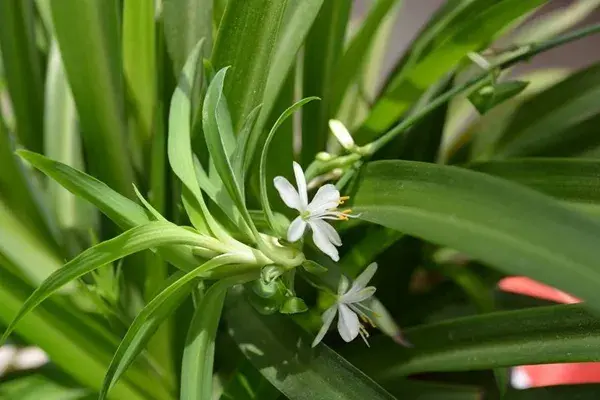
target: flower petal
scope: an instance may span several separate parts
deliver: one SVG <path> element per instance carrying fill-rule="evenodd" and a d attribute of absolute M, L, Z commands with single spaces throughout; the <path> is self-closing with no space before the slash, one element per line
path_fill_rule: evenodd
<path fill-rule="evenodd" d="M 308 205 L 308 201 L 307 186 L 305 176 L 303 171 L 301 167 L 297 162 L 293 162 L 293 168 L 295 177 L 297 182 L 298 192 L 302 206 L 306 209 Z"/>
<path fill-rule="evenodd" d="M 320 230 L 324 232 L 327 236 L 330 242 L 336 246 L 341 246 L 342 244 L 340 236 L 336 230 L 328 223 L 322 220 L 318 219 L 311 219 L 311 222 L 318 226 Z"/>
<path fill-rule="evenodd" d="M 351 290 L 346 293 L 339 298 L 339 302 L 342 303 L 349 304 L 361 302 L 373 296 L 376 291 L 376 288 L 372 286 L 355 291 Z"/>
<path fill-rule="evenodd" d="M 349 307 L 343 304 L 338 304 L 339 317 L 338 320 L 338 331 L 340 335 L 344 341 L 349 342 L 356 338 L 359 334 L 360 324 L 358 317 Z"/>
<path fill-rule="evenodd" d="M 299 240 L 303 235 L 305 231 L 307 223 L 299 216 L 293 220 L 288 229 L 287 236 L 287 240 L 290 242 L 295 242 Z"/>
<path fill-rule="evenodd" d="M 339 254 L 335 246 L 331 242 L 328 237 L 326 232 L 322 230 L 320 226 L 313 221 L 309 220 L 308 222 L 313 232 L 313 240 L 316 246 L 323 252 L 327 255 L 334 261 L 339 261 Z"/>
<path fill-rule="evenodd" d="M 340 194 L 337 188 L 332 184 L 327 184 L 320 187 L 312 200 L 306 209 L 312 213 L 310 214 L 316 214 L 321 213 L 327 210 L 335 208 L 339 205 L 340 198 Z"/>
<path fill-rule="evenodd" d="M 333 305 L 333 306 L 329 308 L 322 314 L 321 318 L 323 324 L 317 335 L 312 343 L 312 347 L 315 347 L 323 338 L 328 331 L 330 327 L 337 312 L 337 305 Z"/>
<path fill-rule="evenodd" d="M 347 292 L 350 285 L 348 278 L 347 278 L 343 275 L 341 275 L 340 278 L 337 291 L 338 297 L 341 297 Z"/>
<path fill-rule="evenodd" d="M 349 291 L 359 291 L 367 286 L 370 281 L 376 272 L 378 267 L 376 262 L 369 265 L 354 281 L 352 287 Z"/>
<path fill-rule="evenodd" d="M 274 177 L 274 184 L 281 198 L 286 205 L 291 208 L 298 210 L 299 212 L 303 212 L 306 208 L 302 206 L 302 203 L 297 191 L 296 190 L 287 179 L 281 176 Z"/>

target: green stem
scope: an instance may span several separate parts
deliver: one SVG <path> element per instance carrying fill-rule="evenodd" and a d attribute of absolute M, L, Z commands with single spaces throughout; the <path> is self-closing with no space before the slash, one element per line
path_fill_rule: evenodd
<path fill-rule="evenodd" d="M 471 89 L 475 90 L 480 87 L 486 84 L 486 79 L 491 72 L 487 71 L 480 74 L 467 82 L 452 89 L 443 94 L 427 105 L 405 119 L 378 139 L 360 148 L 360 152 L 367 155 L 372 155 L 392 140 L 399 134 L 405 131 L 431 112 L 457 95 Z M 543 43 L 526 45 L 521 47 L 513 54 L 502 60 L 492 64 L 489 70 L 500 69 L 505 69 L 519 62 L 529 59 L 538 54 L 569 42 L 600 32 L 600 24 L 596 24 L 556 37 Z"/>

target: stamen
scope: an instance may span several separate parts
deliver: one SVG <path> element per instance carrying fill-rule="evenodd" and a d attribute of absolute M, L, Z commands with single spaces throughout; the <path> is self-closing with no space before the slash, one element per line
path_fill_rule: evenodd
<path fill-rule="evenodd" d="M 340 220 L 347 221 L 349 218 L 349 216 L 352 211 L 351 209 L 347 209 L 339 212 L 341 213 L 338 215 L 338 219 Z"/>
<path fill-rule="evenodd" d="M 359 333 L 361 337 L 367 346 L 370 347 L 369 342 L 368 344 L 367 338 L 369 337 L 369 333 L 366 330 L 361 324 L 359 327 Z"/>
<path fill-rule="evenodd" d="M 350 198 L 350 196 L 344 196 L 340 197 L 340 198 L 338 202 L 338 204 L 341 204 L 339 205 L 346 203 L 344 202 Z"/>

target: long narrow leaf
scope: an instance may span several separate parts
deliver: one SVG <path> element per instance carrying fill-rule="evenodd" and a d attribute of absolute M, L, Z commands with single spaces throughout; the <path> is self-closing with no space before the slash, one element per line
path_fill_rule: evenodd
<path fill-rule="evenodd" d="M 48 159 L 41 155 L 25 151 L 19 151 L 20 156 L 73 193 L 90 202 L 122 228 L 127 229 L 145 224 L 151 220 L 142 207 L 114 191 L 98 180 L 82 172 L 60 163 Z M 198 265 L 198 258 L 193 255 L 191 249 L 185 246 L 172 245 L 164 247 L 158 250 L 159 254 L 178 268 L 188 271 Z"/>
<path fill-rule="evenodd" d="M 429 46 L 429 51 L 413 64 L 407 64 L 407 70 L 401 70 L 392 81 L 384 94 L 377 102 L 368 118 L 355 136 L 361 140 L 370 141 L 389 128 L 409 109 L 427 88 L 453 69 L 469 52 L 476 51 L 483 46 L 487 45 L 498 33 L 503 31 L 510 23 L 544 3 L 544 0 L 507 0 L 491 3 L 487 0 L 470 1 L 467 6 L 453 17 L 453 23 L 447 25 L 438 33 Z"/>
<path fill-rule="evenodd" d="M 202 52 L 204 57 L 210 56 L 212 43 L 212 36 L 213 26 L 212 22 L 213 0 L 164 0 L 162 4 L 166 45 L 168 52 L 173 63 L 173 71 L 177 77 L 180 73 L 189 55 L 200 40 L 204 39 L 205 43 Z"/>
<path fill-rule="evenodd" d="M 262 111 L 251 136 L 244 160 L 244 171 L 248 170 L 251 164 L 256 147 L 270 116 L 277 99 L 288 76 L 296 60 L 297 55 L 307 35 L 325 0 L 306 0 L 301 2 L 288 2 L 288 8 L 293 7 L 289 18 L 281 29 L 280 35 L 267 80 L 263 100 Z"/>
<path fill-rule="evenodd" d="M 336 72 L 333 77 L 334 82 L 331 93 L 332 99 L 332 104 L 331 108 L 332 116 L 336 114 L 346 92 L 353 80 L 357 77 L 358 73 L 365 62 L 372 62 L 366 57 L 374 38 L 383 21 L 389 13 L 395 10 L 400 0 L 378 0 L 373 3 L 366 17 L 359 30 L 349 43 L 347 48 L 337 63 L 336 68 Z"/>
<path fill-rule="evenodd" d="M 214 355 L 216 334 L 227 290 L 232 286 L 258 277 L 258 272 L 253 274 L 221 280 L 215 283 L 204 295 L 194 314 L 187 334 L 186 343 L 183 354 L 181 380 L 181 400 L 211 400 L 213 393 L 212 388 Z"/>
<path fill-rule="evenodd" d="M 316 398 L 348 400 L 381 399 L 394 399 L 391 395 L 324 344 L 313 350 L 310 346 L 311 338 L 291 321 L 283 316 L 261 316 L 244 300 L 236 296 L 237 300 L 227 309 L 225 314 L 231 335 L 246 356 L 274 386 L 290 399 L 299 400 L 312 400 Z"/>
<path fill-rule="evenodd" d="M 582 305 L 563 305 L 504 312 L 500 312 L 442 322 L 406 330 L 406 335 L 415 346 L 411 349 L 400 347 L 385 338 L 373 338 L 368 357 L 361 356 L 362 352 L 349 353 L 349 359 L 353 361 L 376 379 L 397 379 L 402 376 L 429 371 L 460 371 L 543 363 L 590 361 L 600 361 L 600 352 L 595 350 L 600 339 L 600 325 L 598 319 L 588 313 Z"/>
<path fill-rule="evenodd" d="M 532 190 L 488 175 L 452 167 L 405 161 L 383 161 L 369 164 L 365 169 L 355 197 L 354 208 L 362 219 L 462 251 L 506 273 L 525 275 L 557 287 L 585 300 L 588 307 L 600 312 L 600 292 L 596 289 L 600 283 L 600 269 L 597 265 L 597 239 L 600 235 L 600 223 L 564 206 L 555 200 Z"/>
<path fill-rule="evenodd" d="M 288 118 L 297 110 L 305 104 L 313 100 L 320 100 L 316 97 L 308 97 L 297 102 L 285 110 L 277 120 L 271 129 L 269 133 L 262 151 L 260 162 L 260 188 L 261 202 L 267 221 L 273 232 L 277 232 L 277 222 L 272 210 L 269 202 L 266 178 L 267 176 L 266 166 L 269 149 L 270 144 L 277 130 L 281 125 Z"/>
<path fill-rule="evenodd" d="M 124 88 L 122 77 L 121 48 L 119 38 L 119 20 L 117 0 L 102 1 L 86 0 L 66 0 L 50 3 L 56 37 L 59 43 L 66 73 L 72 90 L 80 119 L 83 141 L 90 172 L 121 194 L 132 196 L 133 174 L 125 140 L 126 130 L 124 108 Z"/>
<path fill-rule="evenodd" d="M 306 39 L 304 50 L 303 81 L 303 88 L 302 97 L 317 96 L 324 100 L 307 106 L 302 113 L 302 164 L 307 165 L 313 160 L 316 153 L 320 151 L 324 151 L 328 135 L 328 121 L 332 116 L 331 97 L 335 68 L 342 54 L 347 24 L 349 19 L 352 2 L 344 0 L 326 0 L 323 5 Z"/>
<path fill-rule="evenodd" d="M 226 111 L 226 100 L 223 96 L 223 90 L 227 69 L 225 68 L 217 72 L 217 73 L 209 85 L 203 107 L 202 114 L 203 128 L 207 146 L 211 155 L 211 159 L 224 187 L 238 209 L 248 226 L 253 227 L 252 222 L 247 211 L 242 192 L 242 188 L 243 182 L 237 181 L 235 172 L 230 159 L 233 151 L 233 145 L 226 146 L 226 138 L 230 136 L 230 140 L 234 140 L 232 136 L 231 124 L 228 113 Z"/>
<path fill-rule="evenodd" d="M 222 20 L 219 26 L 212 57 L 212 62 L 216 69 L 232 66 L 232 71 L 225 87 L 225 96 L 229 102 L 234 131 L 238 131 L 247 117 L 253 109 L 261 103 L 273 55 L 280 26 L 287 0 L 229 0 Z"/>
<path fill-rule="evenodd" d="M 43 147 L 43 93 L 42 62 L 38 53 L 35 37 L 35 24 L 34 5 L 32 0 L 9 0 L 0 2 L 0 44 L 4 73 L 7 79 L 7 84 L 16 121 L 17 134 L 22 144 L 33 151 L 41 151 Z"/>
<path fill-rule="evenodd" d="M 154 7 L 154 2 L 130 0 L 125 0 L 123 8 L 123 35 L 122 39 L 124 76 L 128 91 L 131 109 L 137 129 L 138 139 L 143 142 L 151 137 L 154 118 L 157 89 L 156 67 L 157 63 L 156 54 L 156 41 Z"/>
<path fill-rule="evenodd" d="M 202 236 L 170 223 L 157 221 L 136 227 L 110 240 L 101 243 L 85 251 L 48 277 L 34 292 L 26 301 L 17 315 L 6 330 L 0 342 L 4 341 L 18 322 L 45 299 L 50 296 L 66 284 L 104 265 L 139 251 L 170 244 L 182 244 L 200 246 L 207 245 Z"/>
<path fill-rule="evenodd" d="M 83 157 L 81 147 L 81 139 L 77 123 L 77 113 L 69 84 L 66 77 L 57 41 L 53 42 L 50 49 L 46 79 L 44 129 L 44 151 L 47 156 L 77 169 L 83 169 Z M 48 182 L 47 189 L 53 209 L 57 217 L 58 223 L 62 228 L 85 230 L 89 229 L 93 226 L 94 212 L 79 199 L 55 182 Z"/>

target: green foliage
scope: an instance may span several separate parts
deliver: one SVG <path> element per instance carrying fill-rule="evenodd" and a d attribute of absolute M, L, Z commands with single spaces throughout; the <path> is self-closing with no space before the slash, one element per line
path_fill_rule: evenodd
<path fill-rule="evenodd" d="M 169 400 L 256 399 L 540 399 L 597 398 L 597 384 L 520 390 L 510 387 L 510 368 L 519 365 L 600 361 L 600 272 L 595 251 L 600 234 L 599 60 L 591 57 L 583 69 L 532 68 L 527 74 L 511 68 L 539 54 L 600 31 L 600 24 L 574 28 L 599 6 L 598 0 L 582 0 L 549 12 L 544 0 L 447 0 L 400 55 L 394 54 L 395 18 L 412 1 L 374 0 L 360 14 L 351 0 L 5 0 L 0 2 L 0 322 L 4 329 L 2 344 L 41 347 L 52 363 L 24 374 L 12 369 L 0 376 L 0 398 Z M 539 300 L 497 292 L 500 279 L 513 275 L 529 277 L 582 300 L 582 304 L 541 306 Z M 337 264 L 318 249 L 336 244 L 341 256 Z M 324 324 L 332 327 L 315 347 L 310 346 Z M 285 176 L 293 187 L 274 186 L 274 176 Z M 306 177 L 307 197 L 300 171 L 290 168 L 298 160 Z M 309 225 L 293 244 L 294 234 L 305 222 Z M 361 335 L 369 344 L 342 341 Z"/>

